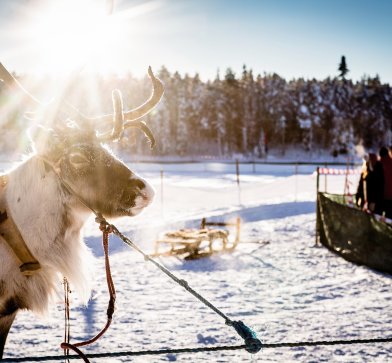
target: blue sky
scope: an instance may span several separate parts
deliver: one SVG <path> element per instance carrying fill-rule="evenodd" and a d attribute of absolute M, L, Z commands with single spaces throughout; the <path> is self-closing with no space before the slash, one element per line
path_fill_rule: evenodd
<path fill-rule="evenodd" d="M 34 22 L 42 22 L 37 14 L 45 15 L 45 7 L 49 0 L 0 0 L 0 60 L 10 69 L 27 72 L 61 71 L 60 58 L 55 56 L 64 53 L 61 58 L 71 63 L 68 57 L 74 60 L 83 59 L 85 68 L 93 68 L 99 63 L 102 71 L 123 73 L 128 70 L 138 76 L 144 73 L 148 65 L 158 68 L 163 64 L 171 71 L 179 70 L 181 74 L 199 72 L 202 79 L 214 78 L 219 68 L 221 76 L 227 67 L 231 67 L 239 75 L 244 63 L 256 73 L 274 72 L 288 79 L 301 77 L 321 79 L 338 74 L 337 67 L 342 55 L 346 56 L 351 79 L 358 80 L 364 75 L 379 75 L 382 81 L 392 83 L 392 1 L 388 0 L 228 0 L 156 0 L 150 1 L 128 0 L 115 0 L 116 8 L 114 22 L 117 29 L 110 41 L 97 41 L 98 49 L 88 57 L 81 57 L 79 48 L 67 49 L 67 41 L 63 36 L 61 42 L 65 44 L 61 49 L 53 47 L 52 55 L 50 49 L 55 40 L 49 39 L 43 40 L 44 46 L 32 38 Z M 104 0 L 78 0 L 78 4 L 88 2 L 90 7 L 103 5 Z M 75 23 L 72 13 L 66 21 L 69 34 Z M 65 0 L 51 0 L 52 6 Z M 75 15 L 81 5 L 75 5 Z M 83 29 L 78 29 L 78 40 Z M 44 30 L 44 34 L 52 33 Z"/>

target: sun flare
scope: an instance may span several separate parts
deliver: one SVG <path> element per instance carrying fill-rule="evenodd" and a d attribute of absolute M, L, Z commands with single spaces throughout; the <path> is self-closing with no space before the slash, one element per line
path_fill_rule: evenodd
<path fill-rule="evenodd" d="M 114 17 L 106 15 L 104 2 L 66 0 L 68 1 L 43 2 L 38 11 L 31 15 L 30 23 L 26 25 L 30 40 L 30 44 L 40 56 L 42 70 L 48 73 L 63 74 L 82 67 L 87 62 L 94 65 L 95 70 L 101 70 L 110 60 L 110 55 L 117 44 L 119 37 L 120 28 Z"/>
<path fill-rule="evenodd" d="M 7 58 L 2 59 L 12 67 L 13 63 L 19 65 L 19 71 L 37 75 L 49 75 L 55 78 L 67 78 L 71 73 L 85 71 L 104 75 L 111 74 L 123 74 L 129 72 L 135 72 L 144 75 L 148 66 L 155 58 L 154 43 L 151 39 L 151 34 L 160 33 L 160 11 L 167 0 L 142 0 L 138 2 L 130 2 L 111 0 L 32 0 L 27 2 L 21 2 L 14 7 L 14 15 L 2 24 L 4 38 L 10 46 L 7 52 Z M 108 10 L 114 8 L 113 12 Z"/>

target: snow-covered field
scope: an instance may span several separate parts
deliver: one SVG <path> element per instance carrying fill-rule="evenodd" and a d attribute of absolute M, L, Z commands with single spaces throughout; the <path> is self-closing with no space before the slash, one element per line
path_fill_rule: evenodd
<path fill-rule="evenodd" d="M 134 218 L 115 221 L 119 229 L 147 252 L 152 252 L 155 241 L 160 232 L 175 228 L 197 226 L 203 217 L 221 221 L 240 216 L 242 220 L 241 243 L 234 252 L 193 261 L 186 261 L 172 257 L 158 259 L 179 277 L 186 279 L 193 288 L 209 300 L 233 320 L 242 320 L 256 331 L 260 339 L 266 343 L 365 338 L 392 337 L 392 300 L 391 277 L 347 262 L 321 247 L 314 247 L 315 223 L 315 185 L 314 166 L 284 166 L 262 165 L 241 165 L 240 191 L 237 186 L 234 165 L 211 164 L 179 164 L 175 165 L 137 164 L 132 166 L 155 185 L 156 197 L 152 206 L 142 214 Z M 139 255 L 113 236 L 111 242 L 111 261 L 114 281 L 117 289 L 117 308 L 112 326 L 102 339 L 83 351 L 94 353 L 168 348 L 209 347 L 216 345 L 236 345 L 244 343 L 232 328 L 225 326 L 223 319 L 210 310 Z M 233 351 L 91 360 L 98 362 L 327 362 L 392 362 L 392 343 L 299 348 L 264 349 L 255 355 L 242 351 Z M 49 317 L 42 318 L 25 311 L 19 314 L 11 330 L 6 348 L 5 357 L 17 357 L 62 354 L 59 346 L 63 338 L 64 313 L 61 294 Z M 107 296 L 99 229 L 92 219 L 86 228 L 86 240 L 96 256 L 94 295 L 87 308 L 79 305 L 77 297 L 71 294 L 72 311 L 71 343 L 94 336 L 103 326 L 106 318 Z M 342 177 L 328 177 L 328 191 L 343 192 L 344 181 Z M 354 177 L 352 191 L 357 183 Z"/>

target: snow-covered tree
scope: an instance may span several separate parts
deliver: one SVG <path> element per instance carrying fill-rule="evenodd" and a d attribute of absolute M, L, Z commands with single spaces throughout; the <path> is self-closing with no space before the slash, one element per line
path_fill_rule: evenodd
<path fill-rule="evenodd" d="M 344 81 L 345 77 L 349 71 L 348 66 L 347 68 L 346 60 L 345 56 L 342 56 L 341 59 L 338 69 L 340 73 L 339 72 L 339 77 L 341 77 Z"/>
<path fill-rule="evenodd" d="M 152 153 L 158 155 L 212 154 L 229 157 L 236 153 L 263 157 L 267 148 L 278 147 L 284 152 L 287 145 L 303 145 L 307 151 L 318 147 L 329 148 L 334 154 L 351 153 L 353 146 L 359 144 L 375 149 L 384 144 L 389 146 L 392 142 L 392 91 L 389 84 L 383 84 L 378 77 L 366 77 L 355 83 L 345 77 L 348 71 L 346 59 L 342 58 L 340 66 L 341 77 L 318 80 L 293 79 L 288 81 L 276 74 L 253 75 L 253 71 L 245 66 L 239 78 L 229 67 L 222 78 L 218 73 L 214 81 L 202 82 L 198 76 L 181 75 L 177 72 L 171 73 L 163 66 L 157 74 L 165 86 L 165 93 L 159 106 L 145 118 L 157 140 L 157 147 Z M 115 87 L 122 91 L 125 108 L 130 109 L 144 102 L 150 96 L 151 84 L 147 76 L 140 80 L 127 73 L 123 78 L 113 75 L 104 77 L 80 75 L 75 83 L 68 88 L 64 98 L 88 115 L 112 112 L 111 92 Z M 3 135 L 23 135 L 25 125 L 17 108 L 12 108 L 12 95 L 0 84 L 0 129 Z M 123 154 L 140 154 L 151 153 L 140 131 L 128 129 L 125 133 L 125 139 L 115 147 L 123 150 Z M 93 84 L 94 93 L 78 86 L 83 84 Z M 5 141 L 1 144 L 4 153 L 13 147 Z M 49 84 L 50 80 L 42 79 L 37 85 Z"/>

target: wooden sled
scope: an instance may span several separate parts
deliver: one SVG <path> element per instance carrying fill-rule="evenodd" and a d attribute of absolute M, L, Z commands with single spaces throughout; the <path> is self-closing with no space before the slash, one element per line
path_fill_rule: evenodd
<path fill-rule="evenodd" d="M 162 237 L 155 242 L 155 250 L 151 257 L 164 256 L 182 256 L 187 260 L 191 260 L 212 255 L 219 252 L 229 252 L 234 250 L 239 242 L 240 238 L 240 219 L 238 216 L 235 223 L 216 222 L 207 222 L 205 218 L 202 219 L 200 229 L 182 229 L 175 231 L 166 232 Z M 209 228 L 211 226 L 226 227 L 235 226 L 235 237 L 233 242 L 229 242 L 229 233 L 228 229 Z M 161 251 L 163 245 L 165 249 Z"/>

